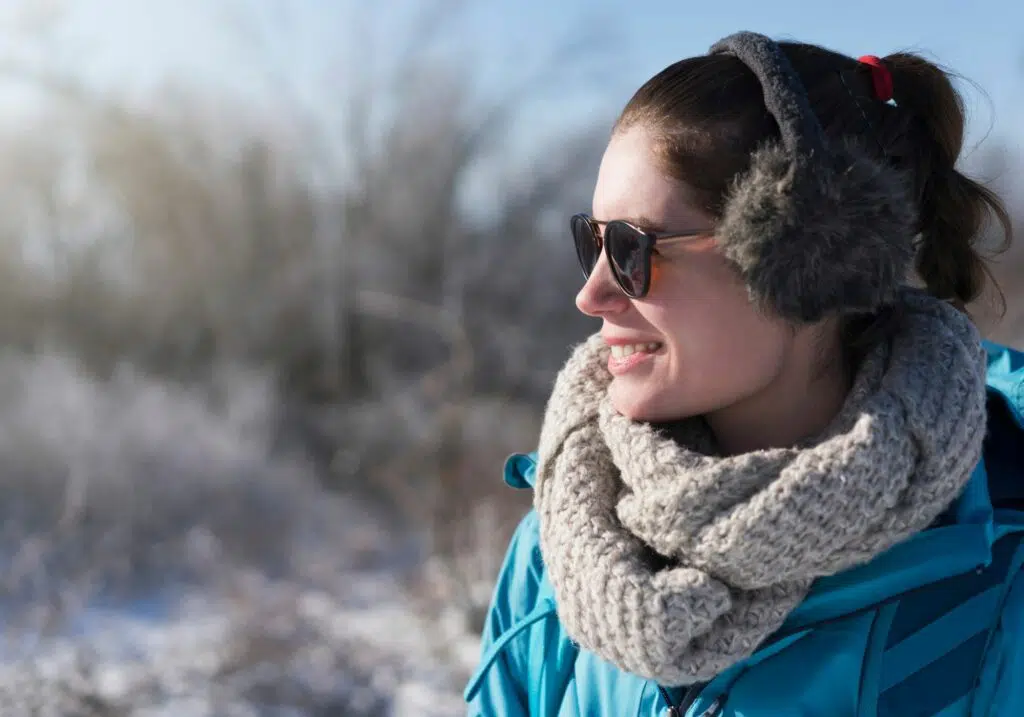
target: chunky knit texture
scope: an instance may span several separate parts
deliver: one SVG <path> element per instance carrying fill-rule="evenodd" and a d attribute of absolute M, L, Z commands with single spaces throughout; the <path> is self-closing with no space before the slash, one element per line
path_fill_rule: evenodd
<path fill-rule="evenodd" d="M 905 318 L 899 335 L 874 347 L 861 365 L 843 409 L 819 437 L 792 448 L 764 450 L 729 457 L 715 456 L 713 439 L 702 418 L 687 419 L 669 436 L 654 425 L 629 420 L 613 410 L 608 397 L 607 348 L 596 335 L 576 349 L 556 380 L 541 432 L 535 501 L 540 521 L 541 549 L 564 629 L 575 642 L 624 670 L 668 686 L 709 679 L 752 653 L 805 597 L 814 579 L 861 564 L 934 522 L 963 489 L 980 457 L 986 424 L 983 350 L 977 331 L 967 317 L 941 301 L 909 289 L 899 294 Z"/>

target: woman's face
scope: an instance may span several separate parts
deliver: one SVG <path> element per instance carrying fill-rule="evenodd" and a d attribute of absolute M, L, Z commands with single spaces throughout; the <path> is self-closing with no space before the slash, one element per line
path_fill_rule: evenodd
<path fill-rule="evenodd" d="M 667 242 L 653 257 L 651 290 L 644 299 L 630 300 L 616 285 L 604 255 L 578 295 L 576 304 L 583 313 L 603 320 L 602 336 L 614 350 L 608 366 L 614 377 L 609 390 L 616 411 L 635 420 L 660 422 L 719 412 L 738 414 L 759 413 L 759 404 L 770 403 L 777 389 L 792 392 L 796 384 L 807 383 L 812 361 L 797 361 L 798 345 L 808 343 L 786 323 L 755 307 L 738 275 L 718 251 L 712 235 Z M 622 218 L 651 231 L 681 232 L 712 226 L 712 219 L 690 203 L 685 185 L 664 173 L 654 152 L 652 137 L 641 127 L 633 127 L 615 135 L 604 153 L 593 199 L 593 216 L 599 223 Z"/>

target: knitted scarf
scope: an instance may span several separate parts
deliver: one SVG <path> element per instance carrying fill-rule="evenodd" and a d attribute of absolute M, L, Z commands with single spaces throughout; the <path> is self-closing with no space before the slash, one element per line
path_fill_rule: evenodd
<path fill-rule="evenodd" d="M 903 322 L 897 335 L 874 346 L 860 365 L 843 408 L 821 435 L 806 444 L 724 457 L 714 454 L 714 441 L 703 418 L 687 419 L 673 427 L 672 438 L 657 426 L 627 419 L 613 410 L 608 398 L 607 348 L 596 335 L 576 348 L 556 380 L 541 430 L 535 501 L 540 521 L 541 549 L 564 629 L 573 641 L 627 672 L 674 687 L 708 679 L 752 654 L 804 598 L 814 580 L 865 562 L 934 522 L 958 496 L 980 458 L 985 430 L 985 361 L 979 335 L 967 317 L 943 302 L 910 289 L 901 294 Z"/>

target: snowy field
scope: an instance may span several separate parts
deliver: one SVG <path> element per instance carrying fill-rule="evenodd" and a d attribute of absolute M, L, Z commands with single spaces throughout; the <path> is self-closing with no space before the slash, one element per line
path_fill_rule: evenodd
<path fill-rule="evenodd" d="M 12 355 L 0 360 L 0 465 L 4 478 L 2 647 L 0 654 L 0 714 L 51 716 L 353 716 L 436 717 L 463 713 L 459 694 L 479 648 L 459 614 L 445 612 L 424 598 L 422 561 L 415 536 L 397 534 L 351 496 L 329 495 L 314 484 L 310 463 L 270 446 L 274 396 L 256 377 L 240 372 L 213 377 L 202 391 L 151 381 L 127 369 L 101 381 L 90 378 L 76 365 L 55 354 L 29 360 Z"/>
<path fill-rule="evenodd" d="M 33 645 L 31 659 L 7 659 L 0 667 L 0 690 L 3 715 L 138 715 L 176 717 L 350 715 L 437 716 L 461 714 L 462 706 L 458 693 L 458 670 L 440 662 L 436 649 L 437 631 L 396 595 L 397 586 L 365 576 L 352 576 L 351 588 L 373 602 L 367 605 L 326 592 L 253 579 L 246 605 L 199 595 L 176 598 L 174 607 L 138 603 L 87 610 L 79 616 L 73 629 Z M 477 653 L 472 638 L 447 635 L 468 666 Z"/>

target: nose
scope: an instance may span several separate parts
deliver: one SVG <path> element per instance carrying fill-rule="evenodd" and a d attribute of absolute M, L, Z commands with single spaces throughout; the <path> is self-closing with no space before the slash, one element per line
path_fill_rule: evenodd
<path fill-rule="evenodd" d="M 630 305 L 630 300 L 621 290 L 615 281 L 606 257 L 603 253 L 597 264 L 584 285 L 576 296 L 576 306 L 584 314 L 593 317 L 602 317 L 624 312 Z"/>

